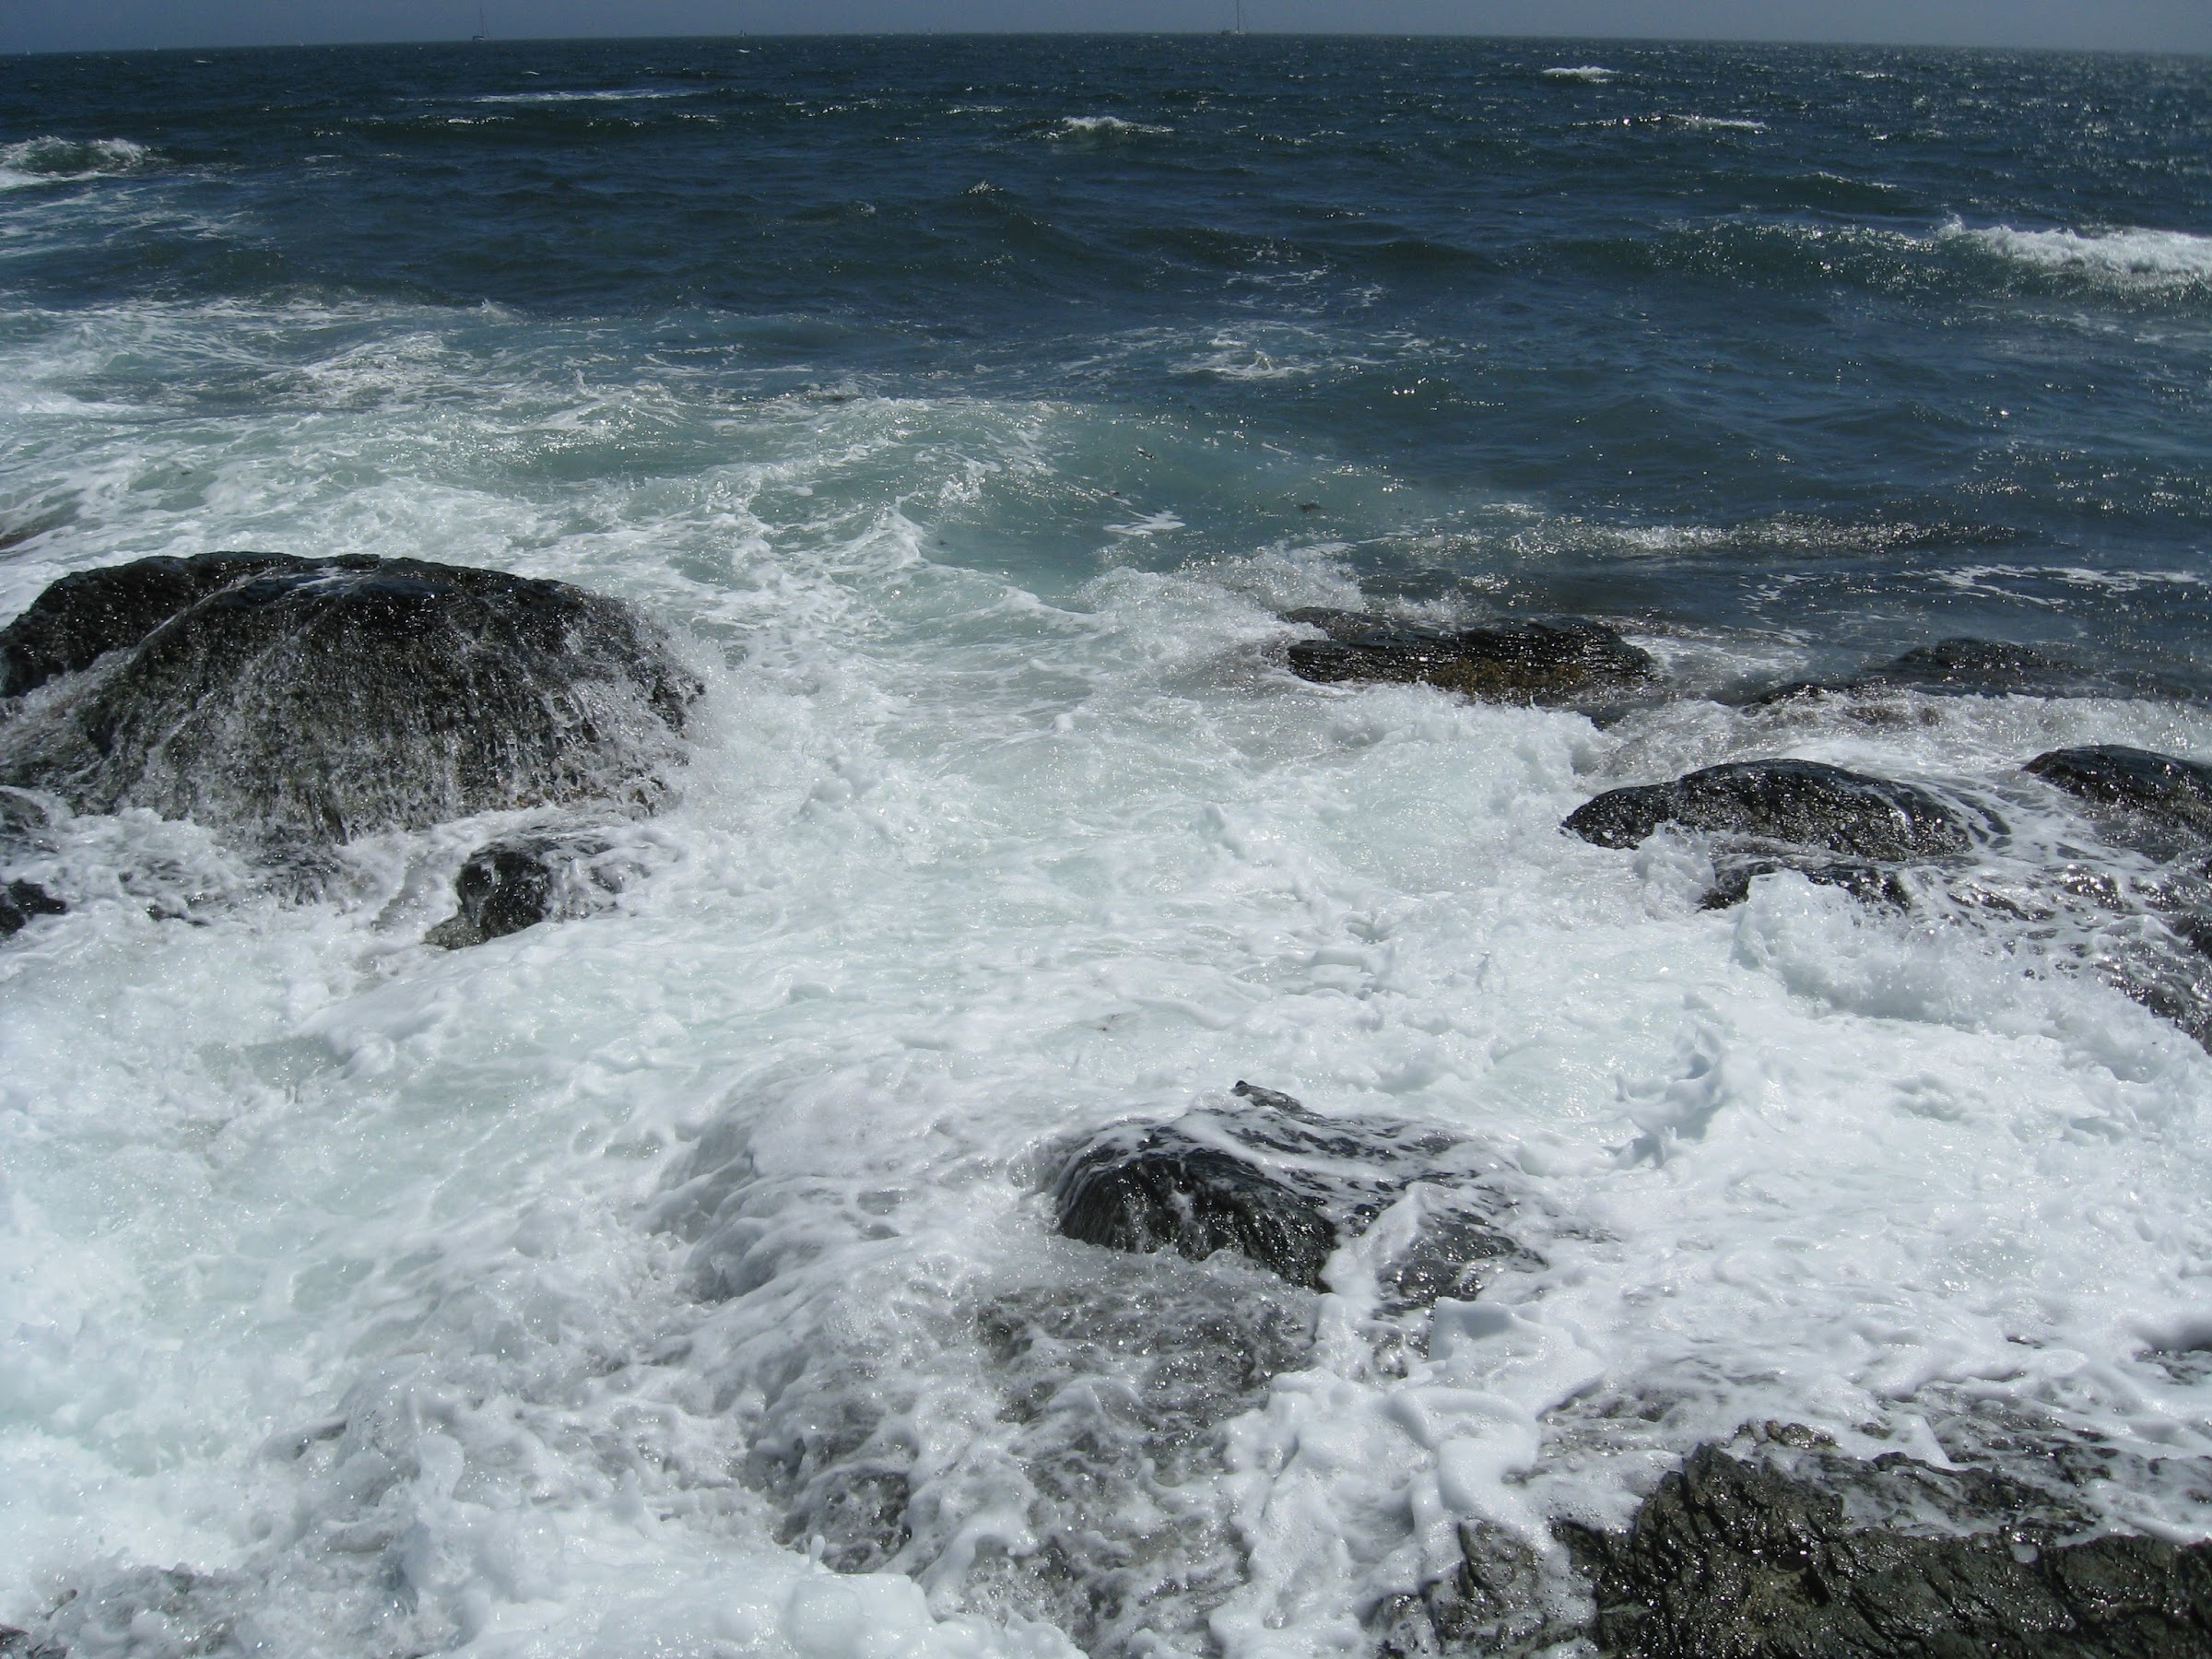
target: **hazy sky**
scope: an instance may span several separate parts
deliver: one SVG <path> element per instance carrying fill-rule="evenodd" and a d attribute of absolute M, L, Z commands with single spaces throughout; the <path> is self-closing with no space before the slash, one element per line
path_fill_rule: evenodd
<path fill-rule="evenodd" d="M 1257 30 L 1455 33 L 1806 40 L 2212 52 L 2212 0 L 1245 0 L 1249 28 Z M 483 0 L 488 28 L 495 37 L 862 31 L 1044 29 L 1208 30 L 1226 26 L 1235 0 Z M 477 29 L 477 0 L 0 0 L 0 52 L 465 38 Z"/>

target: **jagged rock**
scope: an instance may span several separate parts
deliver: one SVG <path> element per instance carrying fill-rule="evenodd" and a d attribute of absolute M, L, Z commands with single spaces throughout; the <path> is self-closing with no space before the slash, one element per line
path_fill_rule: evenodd
<path fill-rule="evenodd" d="M 0 696 L 19 697 L 58 675 L 81 671 L 110 652 L 135 644 L 191 605 L 235 581 L 287 562 L 280 555 L 237 552 L 204 554 L 189 558 L 158 557 L 73 573 L 52 583 L 0 633 Z"/>
<path fill-rule="evenodd" d="M 605 876 L 592 867 L 590 860 L 606 850 L 606 842 L 587 837 L 541 836 L 506 839 L 488 844 L 472 854 L 455 877 L 457 912 L 428 932 L 425 942 L 449 949 L 465 948 L 588 909 L 588 888 L 607 886 Z"/>
<path fill-rule="evenodd" d="M 11 935 L 24 928 L 36 917 L 65 913 L 68 908 L 65 903 L 34 883 L 20 879 L 11 879 L 0 892 L 0 937 Z"/>
<path fill-rule="evenodd" d="M 1597 1611 L 1592 1633 L 1601 1653 L 1622 1659 L 1914 1659 L 1931 1656 L 2199 1658 L 2212 1651 L 2212 1547 L 2124 1535 L 2061 1542 L 2037 1493 L 1984 1470 L 1943 1470 L 1895 1453 L 1865 1464 L 1833 1453 L 1773 1451 L 1752 1462 L 1709 1444 L 1660 1483 L 1624 1535 L 1562 1524 L 1556 1531 L 1592 1579 Z"/>
<path fill-rule="evenodd" d="M 109 812 L 133 806 L 292 842 L 325 843 L 493 810 L 597 799 L 650 806 L 662 797 L 697 681 L 675 663 L 660 632 L 623 604 L 563 583 L 409 559 L 222 555 L 159 562 L 143 581 L 133 565 L 54 583 L 22 618 L 25 663 L 55 668 L 103 645 L 105 656 L 57 697 L 32 700 L 0 732 L 0 783 L 49 789 L 80 811 Z M 184 603 L 134 642 L 121 640 L 168 596 Z"/>
<path fill-rule="evenodd" d="M 1371 1618 L 1380 1659 L 1430 1659 L 1445 1654 L 1480 1654 L 1486 1659 L 1522 1659 L 1576 1634 L 1547 1591 L 1539 1557 L 1524 1539 L 1487 1520 L 1461 1523 L 1458 1533 L 1463 1559 L 1455 1571 L 1418 1592 L 1388 1598 Z"/>
<path fill-rule="evenodd" d="M 1665 823 L 1791 847 L 1816 848 L 1850 857 L 1894 862 L 1963 853 L 1971 844 L 1967 824 L 1959 814 L 1923 790 L 1809 760 L 1775 759 L 1716 765 L 1666 783 L 1620 788 L 1600 794 L 1571 814 L 1562 827 L 1596 844 L 1618 848 L 1635 846 Z"/>
<path fill-rule="evenodd" d="M 2212 835 L 2212 767 L 2125 746 L 2096 745 L 2050 751 L 2027 762 L 2026 771 L 2075 795 L 2100 805 L 2126 808 L 2164 824 Z"/>
<path fill-rule="evenodd" d="M 1607 628 L 1585 622 L 1514 622 L 1447 632 L 1418 629 L 1359 613 L 1308 609 L 1290 612 L 1286 620 L 1322 629 L 1327 640 L 1296 641 L 1288 648 L 1288 665 L 1301 677 L 1322 683 L 1361 681 L 1430 684 L 1489 701 L 1557 703 L 1633 689 L 1653 678 L 1653 659 Z"/>
<path fill-rule="evenodd" d="M 65 1650 L 17 1627 L 0 1626 L 0 1659 L 67 1659 Z"/>
<path fill-rule="evenodd" d="M 1456 1144 L 1451 1136 L 1412 1126 L 1321 1117 L 1290 1097 L 1240 1081 L 1233 1093 L 1252 1108 L 1241 1112 L 1194 1112 L 1170 1124 L 1124 1126 L 1100 1136 L 1067 1164 L 1053 1190 L 1061 1232 L 1111 1249 L 1147 1253 L 1171 1248 L 1195 1261 L 1225 1249 L 1238 1251 L 1297 1286 L 1323 1289 L 1324 1265 L 1344 1239 L 1359 1235 L 1414 1182 L 1428 1180 L 1443 1188 L 1466 1185 L 1465 1172 L 1438 1163 Z M 1429 1215 L 1414 1244 L 1382 1268 L 1385 1307 L 1400 1311 L 1426 1305 L 1444 1294 L 1475 1294 L 1484 1265 L 1523 1253 L 1483 1213 L 1462 1205 Z"/>

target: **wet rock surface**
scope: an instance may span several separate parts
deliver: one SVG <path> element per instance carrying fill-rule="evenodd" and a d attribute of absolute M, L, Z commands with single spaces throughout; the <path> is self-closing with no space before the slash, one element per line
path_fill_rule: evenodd
<path fill-rule="evenodd" d="M 1524 703 L 1559 703 L 1606 699 L 1645 686 L 1655 678 L 1653 658 L 1609 629 L 1587 622 L 1511 622 L 1458 630 L 1426 630 L 1361 613 L 1311 609 L 1290 612 L 1286 620 L 1320 629 L 1327 639 L 1296 641 L 1288 648 L 1288 666 L 1300 677 L 1322 683 L 1359 682 L 1425 683 L 1486 700 Z"/>
<path fill-rule="evenodd" d="M 1484 1206 L 1480 1182 L 1450 1156 L 1465 1147 L 1451 1135 L 1418 1125 L 1323 1117 L 1287 1095 L 1239 1081 L 1233 1092 L 1242 1110 L 1194 1112 L 1170 1124 L 1124 1126 L 1098 1137 L 1067 1165 L 1053 1189 L 1059 1229 L 1065 1236 L 1111 1249 L 1143 1253 L 1171 1249 L 1194 1261 L 1226 1249 L 1242 1253 L 1296 1286 L 1323 1289 L 1328 1259 L 1346 1240 L 1359 1235 L 1418 1183 L 1448 1199 L 1425 1211 L 1412 1241 L 1380 1266 L 1385 1306 L 1402 1310 L 1427 1305 L 1443 1294 L 1474 1295 L 1485 1267 L 1523 1253 Z"/>
<path fill-rule="evenodd" d="M 230 551 L 182 558 L 159 557 L 69 574 L 53 582 L 0 632 L 0 696 L 18 698 L 59 675 L 82 671 L 106 653 L 137 642 L 201 599 L 239 580 L 287 563 L 281 555 Z"/>
<path fill-rule="evenodd" d="M 410 559 L 215 555 L 146 562 L 54 584 L 25 615 L 8 646 L 10 673 L 48 677 L 0 731 L 0 782 L 53 791 L 78 811 L 106 813 L 132 806 L 281 841 L 327 845 L 386 829 L 417 828 L 480 812 L 598 799 L 648 808 L 662 798 L 697 681 L 675 662 L 661 633 L 623 604 L 563 583 Z M 182 601 L 134 642 L 121 639 L 171 600 Z M 89 667 L 71 666 L 97 646 L 105 652 Z"/>
<path fill-rule="evenodd" d="M 2100 679 L 2062 656 L 2025 644 L 1955 636 L 1912 648 L 1895 658 L 1841 680 L 1798 680 L 1761 692 L 1750 700 L 1753 707 L 1771 707 L 1806 700 L 1873 696 L 1906 690 L 1936 695 L 2083 695 L 2103 688 Z"/>
<path fill-rule="evenodd" d="M 465 948 L 550 921 L 586 914 L 599 896 L 618 889 L 619 877 L 594 862 L 608 851 L 607 841 L 589 835 L 570 834 L 513 837 L 491 842 L 471 854 L 455 877 L 456 912 L 426 934 L 426 943 L 450 949 Z"/>
<path fill-rule="evenodd" d="M 2046 752 L 2027 762 L 2025 770 L 2071 794 L 2101 806 L 2123 808 L 2165 825 L 2212 836 L 2212 767 L 2147 750 L 2118 745 L 2095 745 Z"/>
<path fill-rule="evenodd" d="M 1625 1535 L 1562 1525 L 1557 1531 L 1593 1583 L 1597 1612 L 1589 1634 L 1601 1653 L 1627 1659 L 1910 1659 L 1922 1655 L 2198 1657 L 2212 1651 L 2212 1547 L 2124 1535 L 2074 1539 L 2044 1494 L 1984 1469 L 1941 1469 L 1895 1453 L 1867 1463 L 1816 1449 L 1743 1457 L 1708 1444 L 1661 1482 Z"/>
<path fill-rule="evenodd" d="M 13 935 L 39 917 L 66 913 L 67 904 L 40 886 L 28 880 L 10 879 L 0 889 L 0 937 Z"/>
<path fill-rule="evenodd" d="M 1964 817 L 1924 790 L 1809 760 L 1774 759 L 1724 764 L 1699 771 L 1669 782 L 1614 789 L 1597 796 L 1569 816 L 1563 827 L 1596 845 L 1632 848 L 1665 823 L 1792 848 L 1815 849 L 1862 859 L 1899 862 L 1964 853 L 1972 843 Z"/>

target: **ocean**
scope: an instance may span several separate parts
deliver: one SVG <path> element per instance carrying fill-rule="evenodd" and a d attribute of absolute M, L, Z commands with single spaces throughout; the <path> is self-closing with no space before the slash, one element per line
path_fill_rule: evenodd
<path fill-rule="evenodd" d="M 657 619 L 706 686 L 670 805 L 613 830 L 631 875 L 601 912 L 447 952 L 423 943 L 490 819 L 357 839 L 322 886 L 287 888 L 216 829 L 138 810 L 67 815 L 18 869 L 68 902 L 0 947 L 0 1618 L 73 1659 L 108 1654 L 1280 1657 L 1376 1653 L 1376 1608 L 1454 1570 L 1468 1523 L 1524 1538 L 1563 1606 L 1580 1594 L 1558 1524 L 1617 1531 L 1695 1446 L 1794 1424 L 1841 1449 L 2065 1481 L 2100 1525 L 2186 1542 L 2212 1533 L 2212 1007 L 2204 852 L 2163 853 L 2020 769 L 2044 750 L 2112 743 L 2212 761 L 2212 60 L 1966 52 L 1261 37 L 661 40 L 16 57 L 0 78 L 0 618 L 68 573 L 159 553 L 395 554 L 570 581 Z M 1089 1135 L 1220 1105 L 1243 1079 L 1336 1119 L 1428 1124 L 1478 1148 L 1518 1249 L 1480 1292 L 1384 1330 L 1355 1242 L 1313 1290 L 1241 1257 L 1124 1254 L 1056 1231 L 1053 1182 Z M 1974 851 L 1892 905 L 1779 867 L 1713 909 L 1712 844 L 1671 830 L 1618 852 L 1559 827 L 1601 791 L 1780 756 L 1914 782 L 1977 815 Z M 1477 701 L 1424 684 L 1311 684 L 1284 666 L 1307 606 L 1444 629 L 1522 618 L 1599 622 L 1652 655 L 1664 692 L 1608 712 Z M 1911 652 L 1963 637 L 2032 653 L 2016 683 L 1865 676 Z"/>

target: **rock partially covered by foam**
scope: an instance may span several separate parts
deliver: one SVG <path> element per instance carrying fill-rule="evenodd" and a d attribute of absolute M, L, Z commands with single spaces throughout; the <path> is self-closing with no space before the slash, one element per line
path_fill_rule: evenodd
<path fill-rule="evenodd" d="M 1815 762 L 1789 759 L 1721 764 L 1665 783 L 1620 788 L 1598 795 L 1568 817 L 1563 827 L 1597 845 L 1622 849 L 1639 844 L 1665 823 L 1795 848 L 1818 849 L 1850 857 L 1894 862 L 1963 853 L 1971 841 L 1962 816 L 1923 789 Z"/>
<path fill-rule="evenodd" d="M 1071 1239 L 1143 1254 L 1170 1248 L 1195 1261 L 1225 1249 L 1241 1253 L 1293 1284 L 1319 1290 L 1331 1255 L 1418 1182 L 1449 1197 L 1425 1211 L 1411 1242 L 1382 1265 L 1379 1279 L 1386 1306 L 1401 1311 L 1478 1290 L 1483 1267 L 1521 1253 L 1476 1199 L 1463 1165 L 1443 1157 L 1459 1145 L 1450 1136 L 1412 1125 L 1322 1117 L 1288 1096 L 1239 1081 L 1234 1091 L 1245 1110 L 1194 1112 L 1171 1124 L 1123 1127 L 1097 1138 L 1067 1165 L 1054 1189 L 1060 1230 Z"/>
<path fill-rule="evenodd" d="M 9 936 L 20 931 L 38 917 L 65 913 L 68 905 L 37 884 L 24 879 L 9 879 L 0 890 L 0 937 Z"/>
<path fill-rule="evenodd" d="M 1593 1579 L 1598 1650 L 1636 1659 L 1798 1659 L 1814 1655 L 1900 1659 L 1942 1653 L 2178 1659 L 2212 1653 L 2212 1544 L 2183 1545 L 2132 1535 L 2062 1542 L 2041 1496 L 1985 1470 L 1942 1470 L 1895 1453 L 1868 1463 L 1829 1453 L 1742 1458 L 1709 1444 L 1662 1481 L 1622 1535 L 1561 1525 L 1561 1536 Z"/>
<path fill-rule="evenodd" d="M 1 639 L 11 678 L 76 677 L 29 700 L 0 731 L 0 782 L 51 790 L 82 812 L 137 807 L 286 841 L 328 843 L 496 810 L 600 800 L 650 808 L 664 796 L 688 706 L 700 689 L 655 628 L 622 603 L 559 582 L 402 559 L 214 555 L 146 561 L 54 583 Z"/>
<path fill-rule="evenodd" d="M 465 862 L 455 879 L 456 913 L 429 931 L 425 942 L 449 949 L 465 948 L 547 922 L 584 914 L 594 906 L 594 890 L 611 890 L 613 884 L 606 872 L 594 867 L 592 860 L 607 850 L 605 841 L 587 835 L 541 835 L 504 838 L 478 849 Z"/>
<path fill-rule="evenodd" d="M 2028 762 L 2026 770 L 2070 794 L 2100 805 L 2124 808 L 2166 824 L 2212 835 L 2212 767 L 2124 745 L 2095 745 L 2049 751 Z"/>
<path fill-rule="evenodd" d="M 1515 622 L 1453 631 L 1425 631 L 1359 613 L 1312 609 L 1290 612 L 1287 620 L 1322 629 L 1326 640 L 1297 641 L 1288 647 L 1288 665 L 1299 677 L 1320 683 L 1356 682 L 1426 683 L 1487 700 L 1523 703 L 1566 702 L 1621 694 L 1653 678 L 1653 659 L 1609 629 L 1587 622 Z"/>

